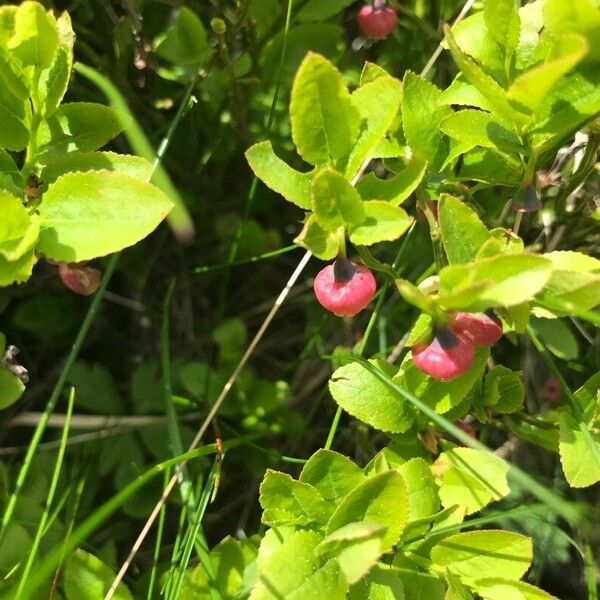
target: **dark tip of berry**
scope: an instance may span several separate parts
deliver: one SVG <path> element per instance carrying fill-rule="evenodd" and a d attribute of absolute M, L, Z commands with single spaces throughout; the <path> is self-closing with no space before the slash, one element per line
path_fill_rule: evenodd
<path fill-rule="evenodd" d="M 343 257 L 338 257 L 333 264 L 333 272 L 335 281 L 341 283 L 346 283 L 350 281 L 354 276 L 356 270 L 352 263 L 347 258 Z"/>
<path fill-rule="evenodd" d="M 459 342 L 458 338 L 448 327 L 444 326 L 440 326 L 435 329 L 435 337 L 439 342 L 441 347 L 445 349 L 449 349 L 455 347 Z"/>

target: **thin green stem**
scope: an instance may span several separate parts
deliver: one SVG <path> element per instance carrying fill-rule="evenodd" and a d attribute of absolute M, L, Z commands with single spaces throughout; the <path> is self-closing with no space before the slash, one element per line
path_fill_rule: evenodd
<path fill-rule="evenodd" d="M 28 553 L 27 561 L 22 573 L 19 585 L 16 593 L 15 600 L 20 600 L 27 584 L 33 564 L 36 558 L 40 543 L 45 531 L 46 526 L 56 491 L 64 457 L 67 444 L 66 444 L 73 408 L 75 396 L 75 390 L 72 386 L 69 396 L 66 416 L 61 436 L 61 443 L 58 452 L 52 477 L 46 499 L 44 510 L 40 518 L 33 543 Z"/>
<path fill-rule="evenodd" d="M 146 600 L 151 600 L 154 596 L 154 588 L 156 580 L 161 549 L 164 530 L 166 511 L 165 505 L 163 505 L 160 512 L 157 528 L 157 534 L 155 542 L 152 565 L 147 593 Z M 164 473 L 163 484 L 163 488 L 167 485 L 169 478 L 170 480 L 171 470 L 167 468 Z"/>
<path fill-rule="evenodd" d="M 598 594 L 596 566 L 594 559 L 591 543 L 587 542 L 584 545 L 584 567 L 587 590 L 588 600 L 598 600 Z"/>

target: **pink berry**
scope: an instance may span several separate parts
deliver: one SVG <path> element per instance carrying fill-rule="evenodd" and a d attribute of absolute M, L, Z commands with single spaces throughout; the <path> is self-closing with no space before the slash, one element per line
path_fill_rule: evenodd
<path fill-rule="evenodd" d="M 485 313 L 481 312 L 477 313 L 457 312 L 450 317 L 449 325 L 451 330 L 477 346 L 491 346 L 498 342 L 503 334 L 501 321 L 492 313 Z"/>
<path fill-rule="evenodd" d="M 371 5 L 365 5 L 357 13 L 357 21 L 361 30 L 368 38 L 375 39 L 384 39 L 396 27 L 398 19 L 395 11 L 391 8 L 386 6 L 379 2 L 377 6 Z"/>
<path fill-rule="evenodd" d="M 433 378 L 442 381 L 451 380 L 467 372 L 471 367 L 474 357 L 474 347 L 471 342 L 451 331 L 446 327 L 437 327 L 433 340 L 428 345 L 418 344 L 412 348 L 412 358 L 416 367 Z"/>
<path fill-rule="evenodd" d="M 561 398 L 562 394 L 562 389 L 560 383 L 555 377 L 550 377 L 543 382 L 541 393 L 541 396 L 552 406 L 557 404 Z"/>
<path fill-rule="evenodd" d="M 82 295 L 91 295 L 97 290 L 101 282 L 102 273 L 97 269 L 87 266 L 82 263 L 66 263 L 62 262 L 58 264 L 59 275 L 64 285 L 76 293 Z"/>
<path fill-rule="evenodd" d="M 325 267 L 316 276 L 314 282 L 314 291 L 317 299 L 322 306 L 337 316 L 348 317 L 354 316 L 368 305 L 375 293 L 377 285 L 374 277 L 370 270 L 363 266 L 358 265 L 343 258 L 338 258 L 333 264 Z"/>

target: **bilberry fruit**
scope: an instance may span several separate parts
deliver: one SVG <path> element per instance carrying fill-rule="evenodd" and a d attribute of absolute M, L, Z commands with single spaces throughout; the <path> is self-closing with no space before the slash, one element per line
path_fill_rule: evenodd
<path fill-rule="evenodd" d="M 383 39 L 396 27 L 398 18 L 395 11 L 391 7 L 385 6 L 385 2 L 376 2 L 372 5 L 365 5 L 357 12 L 357 22 L 364 35 L 371 39 Z"/>
<path fill-rule="evenodd" d="M 491 312 L 482 312 L 476 313 L 458 312 L 450 316 L 449 324 L 451 330 L 477 346 L 491 346 L 499 341 L 503 333 L 501 321 Z"/>

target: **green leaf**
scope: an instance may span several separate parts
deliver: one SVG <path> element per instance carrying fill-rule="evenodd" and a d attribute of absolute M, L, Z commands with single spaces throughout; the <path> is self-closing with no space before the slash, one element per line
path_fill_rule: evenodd
<path fill-rule="evenodd" d="M 436 86 L 411 72 L 407 72 L 403 81 L 402 114 L 404 134 L 415 156 L 428 162 L 433 171 L 438 171 L 448 152 L 448 142 L 440 132 L 439 125 L 442 120 L 452 112 L 449 107 L 437 104 L 442 93 Z"/>
<path fill-rule="evenodd" d="M 452 113 L 443 119 L 440 124 L 440 129 L 449 136 L 467 144 L 489 148 L 503 154 L 511 155 L 525 152 L 517 135 L 505 128 L 490 114 L 480 110 L 468 109 Z"/>
<path fill-rule="evenodd" d="M 474 210 L 454 196 L 447 194 L 441 194 L 438 204 L 438 210 L 440 230 L 447 258 L 450 264 L 460 264 L 472 262 L 475 258 L 479 250 L 489 236 L 489 232 Z"/>
<path fill-rule="evenodd" d="M 301 157 L 309 163 L 315 165 L 323 165 L 344 157 L 349 153 L 357 137 L 359 129 L 359 114 L 352 104 L 349 92 L 339 71 L 324 56 L 309 52 L 297 71 L 291 93 L 290 112 L 293 140 Z"/>
<path fill-rule="evenodd" d="M 401 474 L 404 480 L 408 494 L 409 514 L 408 523 L 432 516 L 439 512 L 440 506 L 440 500 L 437 493 L 437 489 L 433 475 L 429 464 L 422 458 L 417 457 L 409 460 L 397 467 L 397 471 Z"/>
<path fill-rule="evenodd" d="M 102 600 L 113 582 L 115 575 L 111 569 L 96 557 L 81 549 L 77 549 L 67 560 L 64 571 L 64 592 L 67 600 Z M 118 586 L 113 597 L 117 600 L 133 600 L 133 596 L 122 581 Z"/>
<path fill-rule="evenodd" d="M 368 200 L 372 199 L 385 200 L 396 206 L 400 204 L 410 196 L 422 181 L 426 171 L 427 163 L 417 157 L 413 157 L 405 168 L 396 175 L 388 179 L 383 180 L 378 178 L 373 171 L 369 173 L 359 181 L 356 187 L 362 198 Z"/>
<path fill-rule="evenodd" d="M 594 0 L 573 0 L 566 2 L 559 0 L 546 0 L 543 7 L 543 11 L 545 30 L 548 34 L 553 35 L 569 33 L 584 34 L 590 46 L 590 59 L 596 61 L 600 60 L 600 10 L 598 10 L 598 3 Z"/>
<path fill-rule="evenodd" d="M 17 261 L 23 257 L 27 253 L 31 253 L 39 235 L 40 227 L 40 221 L 38 215 L 34 214 L 27 218 L 27 228 L 20 237 L 5 241 L 0 241 L 0 256 L 9 261 Z"/>
<path fill-rule="evenodd" d="M 356 583 L 368 572 L 382 554 L 381 547 L 381 542 L 385 534 L 386 528 L 380 525 L 364 522 L 356 522 L 344 526 L 328 535 L 319 545 L 316 550 L 318 554 L 326 554 L 336 558 L 349 584 Z"/>
<path fill-rule="evenodd" d="M 316 257 L 326 261 L 335 258 L 339 251 L 339 240 L 336 232 L 326 231 L 320 226 L 314 214 L 310 214 L 306 219 L 302 230 L 298 236 L 293 241 L 299 244 L 311 251 Z"/>
<path fill-rule="evenodd" d="M 364 160 L 373 157 L 373 152 L 379 142 L 390 128 L 396 117 L 400 107 L 401 91 L 401 86 L 399 81 L 388 75 L 381 75 L 375 79 L 362 85 L 352 93 L 351 98 L 352 105 L 356 108 L 364 124 L 350 154 L 345 171 L 345 175 L 349 180 L 356 174 Z"/>
<path fill-rule="evenodd" d="M 513 371 L 501 365 L 496 365 L 486 375 L 483 393 L 483 401 L 486 406 L 492 406 L 496 412 L 505 414 L 517 411 L 523 406 L 524 396 L 524 387 L 521 379 L 522 375 L 522 371 Z"/>
<path fill-rule="evenodd" d="M 333 373 L 329 382 L 329 390 L 336 402 L 351 415 L 376 428 L 388 432 L 402 432 L 407 430 L 411 425 L 414 419 L 414 414 L 410 406 L 384 383 L 359 363 L 350 363 L 339 368 Z"/>
<path fill-rule="evenodd" d="M 31 112 L 29 104 L 13 95 L 6 85 L 0 85 L 0 121 L 3 125 L 0 128 L 0 146 L 9 150 L 18 151 L 22 150 L 27 146 L 29 139 L 29 130 L 26 124 Z"/>
<path fill-rule="evenodd" d="M 575 307 L 586 310 L 591 309 L 600 304 L 600 275 L 594 272 L 574 270 L 563 270 L 559 268 L 554 270 L 548 282 L 544 288 L 540 296 L 542 301 L 547 297 L 552 298 L 557 298 L 563 302 L 569 303 Z M 568 314 L 567 311 L 553 311 L 556 315 Z"/>
<path fill-rule="evenodd" d="M 13 95 L 18 100 L 24 102 L 29 98 L 28 81 L 26 75 L 18 62 L 11 53 L 7 51 L 4 47 L 0 46 L 0 76 L 7 92 Z"/>
<path fill-rule="evenodd" d="M 531 318 L 531 326 L 545 346 L 556 356 L 564 360 L 574 360 L 578 358 L 579 350 L 577 339 L 568 324 L 562 320 L 558 319 Z"/>
<path fill-rule="evenodd" d="M 227 536 L 210 551 L 210 560 L 213 566 L 217 586 L 226 599 L 233 598 L 244 583 L 244 574 L 249 565 L 256 559 L 257 550 L 255 540 L 251 539 L 240 541 Z M 211 584 L 214 588 L 215 581 L 209 581 L 204 564 L 198 564 L 195 568 L 187 570 L 179 595 L 182 598 L 192 598 L 196 600 L 210 599 Z"/>
<path fill-rule="evenodd" d="M 46 118 L 50 117 L 58 107 L 66 92 L 71 74 L 73 59 L 73 48 L 75 36 L 69 15 L 65 10 L 57 20 L 57 25 L 59 41 L 56 55 L 52 64 L 40 74 L 38 89 L 39 99 L 43 106 L 43 113 Z"/>
<path fill-rule="evenodd" d="M 363 579 L 350 588 L 350 600 L 405 600 L 404 588 L 400 576 L 399 571 L 383 563 L 377 563 Z"/>
<path fill-rule="evenodd" d="M 504 578 L 517 580 L 521 578 L 529 567 L 532 559 L 532 543 L 530 538 L 517 533 L 499 530 L 483 530 L 459 533 L 446 538 L 434 546 L 431 551 L 431 560 L 438 565 L 459 576 L 471 580 L 481 579 L 482 574 L 502 573 Z"/>
<path fill-rule="evenodd" d="M 521 23 L 521 28 L 519 42 L 515 54 L 514 61 L 517 71 L 522 71 L 530 67 L 540 61 L 537 52 L 540 37 L 540 33 L 544 26 L 543 7 L 545 0 L 535 0 L 519 8 L 519 15 Z"/>
<path fill-rule="evenodd" d="M 327 529 L 328 535 L 348 524 L 363 521 L 380 525 L 386 527 L 386 531 L 381 543 L 381 550 L 386 553 L 398 540 L 407 523 L 408 517 L 408 500 L 406 488 L 402 476 L 395 471 L 388 471 L 373 476 L 369 478 L 354 489 L 349 495 L 345 497 L 336 509 L 328 522 Z"/>
<path fill-rule="evenodd" d="M 465 507 L 467 515 L 477 512 L 490 503 L 506 496 L 510 491 L 507 481 L 508 465 L 498 457 L 490 452 L 483 452 L 475 449 L 458 447 L 441 453 L 434 465 L 436 472 L 441 474 L 441 482 L 439 493 L 443 508 L 447 508 L 457 505 Z"/>
<path fill-rule="evenodd" d="M 331 511 L 318 491 L 309 484 L 294 480 L 290 475 L 268 469 L 260 487 L 260 502 L 263 509 L 262 521 L 268 525 L 275 526 L 288 525 L 303 526 L 313 524 L 325 524 Z"/>
<path fill-rule="evenodd" d="M 485 578 L 474 582 L 474 586 L 480 596 L 485 600 L 505 600 L 509 598 L 512 600 L 555 600 L 556 597 L 533 585 L 522 581 L 513 581 L 502 578 Z"/>
<path fill-rule="evenodd" d="M 476 312 L 497 306 L 512 306 L 526 301 L 535 296 L 547 284 L 552 272 L 551 262 L 541 256 L 524 254 L 494 256 L 464 265 L 450 265 L 440 271 L 440 304 L 448 308 L 460 308 Z M 445 297 L 450 298 L 452 293 L 456 293 L 457 288 L 467 288 L 478 283 L 488 283 L 487 287 L 483 288 L 472 300 L 468 306 L 453 306 L 452 301 L 445 301 Z"/>
<path fill-rule="evenodd" d="M 25 390 L 25 386 L 21 380 L 7 369 L 0 365 L 0 411 L 11 405 L 19 399 Z"/>
<path fill-rule="evenodd" d="M 299 481 L 312 486 L 320 493 L 325 502 L 337 504 L 353 489 L 364 481 L 366 477 L 361 469 L 347 457 L 331 450 L 319 449 L 305 464 L 299 476 Z"/>
<path fill-rule="evenodd" d="M 491 35 L 504 50 L 506 67 L 508 67 L 512 56 L 519 42 L 520 24 L 520 19 L 515 0 L 484 0 L 484 8 L 483 12 L 486 26 Z"/>
<path fill-rule="evenodd" d="M 24 252 L 17 258 L 13 260 L 9 260 L 0 252 L 0 287 L 10 285 L 14 283 L 21 283 L 27 280 L 31 275 L 33 267 L 37 259 L 35 255 L 33 246 Z"/>
<path fill-rule="evenodd" d="M 474 362 L 468 372 L 448 382 L 442 382 L 432 378 L 418 369 L 408 354 L 405 359 L 398 374 L 394 380 L 411 392 L 440 414 L 447 412 L 454 407 L 460 404 L 483 372 L 489 353 L 487 349 L 481 348 L 476 350 Z"/>
<path fill-rule="evenodd" d="M 549 150 L 562 143 L 563 138 L 575 131 L 600 111 L 600 71 L 595 64 L 582 63 L 568 73 L 557 82 L 547 95 L 539 109 L 535 127 L 528 132 L 531 146 L 541 151 Z"/>
<path fill-rule="evenodd" d="M 530 121 L 530 118 L 512 108 L 508 101 L 505 91 L 493 78 L 484 72 L 478 64 L 461 50 L 457 44 L 449 28 L 445 27 L 446 40 L 450 49 L 453 58 L 466 80 L 476 87 L 493 109 L 493 113 L 497 118 L 502 120 L 503 124 L 508 127 L 523 125 Z"/>
<path fill-rule="evenodd" d="M 330 168 L 325 168 L 317 173 L 312 181 L 310 190 L 315 218 L 320 226 L 327 231 L 333 231 L 342 226 L 362 224 L 366 217 L 365 209 L 359 194 L 346 178 L 338 172 Z"/>
<path fill-rule="evenodd" d="M 106 144 L 124 129 L 122 124 L 125 118 L 114 109 L 100 104 L 83 102 L 62 104 L 47 121 L 43 121 L 38 132 L 38 142 L 41 154 L 52 154 L 69 152 L 74 150 L 91 151 L 98 149 Z"/>
<path fill-rule="evenodd" d="M 15 12 L 14 33 L 8 45 L 19 59 L 24 66 L 32 65 L 39 69 L 44 69 L 50 66 L 53 62 L 58 45 L 58 34 L 56 20 L 51 12 L 47 12 L 40 3 L 32 1 L 24 1 Z"/>
<path fill-rule="evenodd" d="M 484 11 L 478 11 L 453 26 L 452 32 L 457 44 L 461 50 L 484 66 L 487 72 L 502 80 L 505 78 L 505 54 L 504 49 L 494 38 L 486 23 Z"/>
<path fill-rule="evenodd" d="M 254 145 L 246 151 L 245 155 L 248 162 L 255 175 L 260 179 L 271 189 L 281 195 L 287 200 L 306 210 L 311 210 L 310 186 L 312 173 L 301 173 L 293 169 L 274 153 L 271 142 L 266 141 Z"/>
<path fill-rule="evenodd" d="M 570 486 L 577 488 L 587 487 L 600 481 L 600 432 L 588 430 L 588 426 L 582 421 L 578 421 L 568 413 L 563 413 L 559 419 L 559 454 L 565 476 Z"/>
<path fill-rule="evenodd" d="M 27 210 L 20 199 L 5 191 L 0 190 L 0 208 L 2 215 L 0 222 L 0 249 L 4 242 L 17 239 L 23 236 L 27 230 L 30 220 Z"/>
<path fill-rule="evenodd" d="M 398 569 L 402 583 L 404 587 L 404 597 L 407 600 L 415 599 L 432 600 L 445 600 L 445 587 L 442 581 L 436 576 L 428 572 L 421 572 L 415 569 Z"/>
<path fill-rule="evenodd" d="M 462 163 L 458 175 L 459 179 L 478 181 L 495 185 L 499 185 L 513 187 L 519 186 L 522 181 L 524 168 L 518 166 L 512 161 L 507 160 L 505 156 L 486 149 L 477 148 L 464 154 Z"/>
<path fill-rule="evenodd" d="M 450 105 L 469 106 L 476 107 L 489 112 L 492 112 L 492 107 L 488 102 L 483 94 L 479 91 L 477 87 L 466 81 L 462 73 L 459 73 L 450 85 L 442 93 L 438 102 L 439 104 Z"/>
<path fill-rule="evenodd" d="M 181 65 L 198 67 L 212 54 L 213 50 L 208 40 L 204 26 L 198 16 L 186 6 L 181 6 L 174 21 L 162 36 L 155 40 L 156 51 L 157 55 L 177 65 Z"/>
<path fill-rule="evenodd" d="M 600 275 L 600 260 L 596 258 L 579 252 L 571 251 L 552 251 L 544 254 L 544 257 L 552 261 L 554 270 L 559 270 L 581 272 L 592 272 Z"/>
<path fill-rule="evenodd" d="M 46 186 L 62 175 L 75 171 L 82 172 L 104 170 L 119 172 L 143 181 L 147 181 L 152 173 L 152 165 L 147 161 L 139 156 L 119 154 L 112 152 L 86 152 L 74 151 L 49 161 L 42 171 L 40 178 Z"/>
<path fill-rule="evenodd" d="M 349 236 L 352 243 L 367 246 L 384 241 L 392 241 L 397 239 L 404 234 L 414 220 L 401 207 L 395 206 L 384 200 L 373 200 L 364 202 L 366 218 L 361 224 L 350 228 Z"/>
<path fill-rule="evenodd" d="M 70 368 L 66 380 L 76 388 L 78 406 L 100 414 L 117 415 L 124 413 L 124 404 L 109 370 L 99 363 L 88 364 L 79 360 Z"/>
<path fill-rule="evenodd" d="M 154 186 L 120 173 L 108 171 L 92 171 L 85 173 L 67 173 L 50 185 L 39 208 L 42 229 L 38 249 L 51 259 L 69 262 L 78 262 L 118 251 L 136 243 L 151 233 L 171 209 L 172 203 L 164 193 Z"/>
<path fill-rule="evenodd" d="M 348 585 L 337 560 L 316 555 L 316 549 L 323 538 L 317 532 L 300 530 L 286 537 L 279 546 L 271 550 L 269 554 L 261 559 L 263 548 L 262 544 L 259 552 L 258 575 L 259 581 L 250 594 L 249 600 L 314 600 L 322 600 L 322 593 L 326 588 L 328 600 L 344 600 L 348 589 Z"/>
<path fill-rule="evenodd" d="M 573 67 L 583 59 L 587 52 L 587 45 L 583 37 L 572 35 L 555 40 L 555 48 L 553 53 L 556 57 L 550 59 L 518 76 L 511 85 L 508 91 L 508 97 L 533 113 L 537 113 L 542 103 L 552 88 L 560 78 L 571 71 Z"/>

